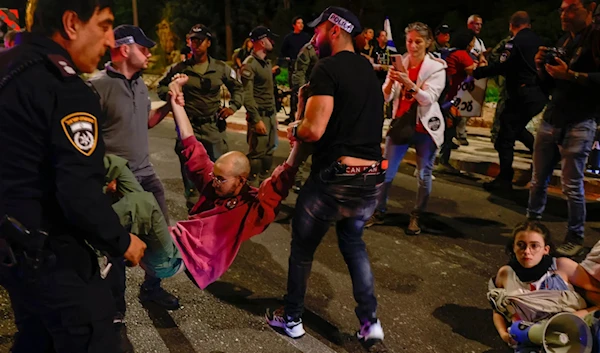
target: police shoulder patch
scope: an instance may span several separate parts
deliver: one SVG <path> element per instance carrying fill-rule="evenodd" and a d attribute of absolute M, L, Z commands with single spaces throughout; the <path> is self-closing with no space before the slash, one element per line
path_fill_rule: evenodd
<path fill-rule="evenodd" d="M 77 75 L 77 71 L 73 68 L 73 64 L 70 63 L 69 60 L 62 56 L 57 54 L 49 54 L 48 57 L 53 64 L 58 68 L 63 77 L 69 77 Z"/>
<path fill-rule="evenodd" d="M 243 77 L 250 78 L 252 77 L 252 72 L 248 67 L 244 66 L 242 69 L 241 73 Z"/>
<path fill-rule="evenodd" d="M 77 112 L 68 115 L 61 119 L 61 125 L 68 139 L 75 148 L 85 156 L 89 156 L 94 152 L 97 145 L 98 137 L 98 125 L 97 118 L 89 113 L 81 112 Z"/>

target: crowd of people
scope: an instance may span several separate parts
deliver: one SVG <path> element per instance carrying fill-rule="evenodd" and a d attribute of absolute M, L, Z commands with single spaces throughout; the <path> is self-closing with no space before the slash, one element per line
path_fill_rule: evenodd
<path fill-rule="evenodd" d="M 507 323 L 524 319 L 519 315 L 532 292 L 548 291 L 547 297 L 566 295 L 573 299 L 551 307 L 527 306 L 537 320 L 565 310 L 583 317 L 596 311 L 600 301 L 600 244 L 579 264 L 568 258 L 582 253 L 585 216 L 583 170 L 593 141 L 599 112 L 594 98 L 600 86 L 600 29 L 595 25 L 596 3 L 586 0 L 564 0 L 559 11 L 564 36 L 554 48 L 546 47 L 532 29 L 528 13 L 518 10 L 509 18 L 510 37 L 490 51 L 479 37 L 484 22 L 480 15 L 469 16 L 466 28 L 454 31 L 445 23 L 433 30 L 422 22 L 409 23 L 404 32 L 406 54 L 396 54 L 387 47 L 387 32 L 362 27 L 357 17 L 345 8 L 329 7 L 307 25 L 315 31 L 312 37 L 305 32 L 302 17 L 292 19 L 293 31 L 283 39 L 280 64 L 287 64 L 293 100 L 287 136 L 293 148 L 285 162 L 273 169 L 273 155 L 279 144 L 273 77 L 279 68 L 268 59 L 278 36 L 265 26 L 255 27 L 233 58 L 233 68 L 208 54 L 214 38 L 211 29 L 201 24 L 193 25 L 187 36 L 188 50 L 160 81 L 157 93 L 167 104 L 151 110 L 148 90 L 141 77 L 155 44 L 139 27 L 125 24 L 112 29 L 114 17 L 109 3 L 93 0 L 37 0 L 27 32 L 5 38 L 7 47 L 18 44 L 0 54 L 0 150 L 0 217 L 0 261 L 0 284 L 9 292 L 19 333 L 15 337 L 13 352 L 134 352 L 125 326 L 126 267 L 140 264 L 146 274 L 138 298 L 174 311 L 180 300 L 162 287 L 162 280 L 184 272 L 202 290 L 215 281 L 231 266 L 243 242 L 265 231 L 292 187 L 299 192 L 292 223 L 287 288 L 283 308 L 267 308 L 266 321 L 292 338 L 303 337 L 304 300 L 316 248 L 334 222 L 340 250 L 350 272 L 359 326 L 356 337 L 367 346 L 384 340 L 370 260 L 362 237 L 364 228 L 384 223 L 392 182 L 410 145 L 416 147 L 418 192 L 405 234 L 418 236 L 424 229 L 422 220 L 432 189 L 433 171 L 439 152 L 439 170 L 458 173 L 450 163 L 451 150 L 466 144 L 465 120 L 452 105 L 462 83 L 487 77 L 504 76 L 504 102 L 499 112 L 495 145 L 502 169 L 496 179 L 483 185 L 487 191 L 511 191 L 514 142 L 520 140 L 533 152 L 533 173 L 526 221 L 516 226 L 506 250 L 510 260 L 491 281 L 488 296 L 495 309 L 493 321 L 502 339 L 522 352 L 534 350 L 529 343 L 517 342 L 507 329 Z M 171 224 L 163 186 L 150 162 L 148 132 L 172 112 L 178 130 L 175 149 L 180 165 L 189 217 Z M 542 222 L 548 179 L 557 161 L 561 161 L 563 189 L 568 199 L 568 231 L 563 243 L 556 250 Z M 246 110 L 248 152 L 230 151 L 226 136 L 227 118 L 244 106 Z M 546 106 L 545 116 L 535 138 L 524 126 Z M 112 60 L 86 83 L 77 74 L 93 72 L 107 49 Z M 381 139 L 385 117 L 392 119 L 382 154 Z M 310 175 L 304 180 L 297 173 L 310 156 Z M 223 86 L 231 93 L 228 105 L 221 101 Z M 507 302 L 507 294 L 521 299 Z"/>

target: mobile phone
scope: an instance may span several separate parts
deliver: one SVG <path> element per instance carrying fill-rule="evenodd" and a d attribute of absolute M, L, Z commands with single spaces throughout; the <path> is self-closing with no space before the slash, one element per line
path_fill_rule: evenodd
<path fill-rule="evenodd" d="M 394 54 L 390 56 L 393 67 L 398 71 L 406 73 L 406 69 L 403 64 L 402 61 L 402 55 L 400 54 Z"/>

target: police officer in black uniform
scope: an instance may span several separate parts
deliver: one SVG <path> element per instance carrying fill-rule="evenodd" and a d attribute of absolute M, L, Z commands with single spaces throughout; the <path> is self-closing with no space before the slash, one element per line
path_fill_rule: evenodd
<path fill-rule="evenodd" d="M 0 265 L 0 282 L 9 292 L 18 330 L 12 352 L 43 352 L 96 353 L 117 351 L 117 336 L 112 324 L 115 308 L 108 284 L 103 279 L 111 268 L 104 255 L 123 256 L 134 266 L 144 254 L 145 244 L 122 227 L 102 189 L 104 178 L 104 146 L 101 134 L 102 117 L 98 97 L 77 74 L 81 72 L 93 72 L 108 48 L 114 45 L 112 26 L 114 18 L 108 0 L 38 0 L 27 42 L 0 55 L 0 172 L 0 215 L 4 220 L 0 229 L 0 256 L 8 254 Z"/>
<path fill-rule="evenodd" d="M 534 137 L 529 133 L 524 139 L 525 127 L 531 119 L 542 111 L 547 102 L 547 96 L 537 82 L 537 72 L 534 58 L 543 41 L 531 29 L 529 14 L 523 11 L 518 11 L 511 16 L 510 23 L 510 30 L 514 37 L 506 43 L 504 51 L 499 62 L 477 68 L 472 75 L 478 79 L 480 78 L 501 75 L 505 76 L 508 97 L 506 103 L 505 108 L 500 117 L 500 129 L 495 144 L 495 149 L 499 152 L 500 172 L 495 180 L 482 184 L 487 191 L 512 191 L 512 180 L 514 173 L 512 166 L 514 154 L 514 143 L 518 139 L 524 142 L 527 148 L 533 150 Z"/>

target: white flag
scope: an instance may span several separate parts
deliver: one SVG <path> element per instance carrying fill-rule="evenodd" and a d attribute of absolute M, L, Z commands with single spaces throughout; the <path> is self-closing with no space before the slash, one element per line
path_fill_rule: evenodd
<path fill-rule="evenodd" d="M 397 49 L 393 40 L 392 32 L 391 29 L 391 25 L 388 17 L 387 16 L 384 22 L 384 30 L 386 31 L 387 35 L 388 42 L 387 43 L 388 48 L 390 51 L 397 52 Z"/>

